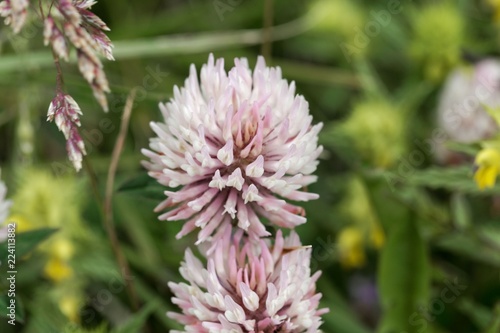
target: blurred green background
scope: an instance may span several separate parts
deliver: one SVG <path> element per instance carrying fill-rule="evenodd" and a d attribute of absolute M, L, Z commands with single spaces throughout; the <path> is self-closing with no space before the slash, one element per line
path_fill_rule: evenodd
<path fill-rule="evenodd" d="M 312 269 L 324 271 L 316 287 L 323 294 L 322 305 L 330 308 L 322 328 L 326 333 L 500 332 L 500 185 L 481 192 L 472 180 L 473 155 L 478 151 L 477 141 L 456 143 L 452 132 L 436 146 L 426 144 L 440 129 L 437 113 L 442 89 L 449 74 L 458 69 L 472 72 L 477 61 L 498 56 L 500 49 L 500 1 L 491 0 L 463 1 L 273 0 L 271 13 L 265 9 L 265 1 L 227 0 L 154 0 L 130 1 L 101 0 L 91 9 L 112 28 L 108 35 L 115 45 L 115 62 L 103 61 L 111 87 L 109 113 L 103 113 L 74 63 L 63 64 L 66 88 L 82 108 L 82 131 L 91 168 L 76 173 L 67 159 L 64 138 L 53 123 L 46 122 L 46 112 L 55 90 L 55 72 L 49 50 L 42 45 L 42 29 L 32 21 L 15 37 L 7 26 L 0 31 L 0 163 L 9 198 L 14 201 L 9 220 L 18 223 L 17 323 L 14 327 L 1 317 L 0 332 L 164 332 L 179 327 L 164 314 L 175 309 L 166 282 L 181 280 L 178 270 L 185 248 L 195 243 L 194 235 L 175 240 L 182 223 L 158 221 L 153 209 L 162 198 L 164 189 L 148 178 L 140 163 L 152 133 L 148 122 L 160 120 L 159 103 L 170 99 L 174 85 L 182 85 L 192 62 L 199 69 L 210 53 L 226 59 L 226 70 L 234 57 L 247 57 L 252 68 L 267 36 L 263 30 L 265 14 L 273 17 L 268 65 L 281 66 L 285 78 L 296 81 L 297 91 L 307 99 L 315 122 L 325 123 L 319 139 L 325 149 L 316 174 L 320 180 L 308 189 L 321 195 L 320 199 L 304 204 L 309 222 L 297 229 L 303 243 L 313 245 Z M 133 272 L 124 275 L 118 267 L 99 212 L 108 170 L 126 98 L 132 87 L 137 91 L 130 126 L 116 176 L 113 206 L 118 238 Z M 8 283 L 5 267 L 0 267 L 0 308 L 6 309 Z M 124 280 L 133 281 L 141 307 L 136 312 L 126 295 Z M 6 262 L 6 247 L 0 247 L 1 262 Z M 440 149 L 449 151 L 445 159 Z"/>

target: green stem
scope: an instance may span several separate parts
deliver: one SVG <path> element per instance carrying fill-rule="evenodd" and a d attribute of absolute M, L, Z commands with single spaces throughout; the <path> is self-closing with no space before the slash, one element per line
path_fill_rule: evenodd
<path fill-rule="evenodd" d="M 183 34 L 141 39 L 130 41 L 118 41 L 114 43 L 115 47 L 113 52 L 116 59 L 123 60 L 141 57 L 152 57 L 207 52 L 244 46 L 257 45 L 262 43 L 264 39 L 263 29 L 252 29 L 246 30 L 208 33 L 200 33 L 196 35 L 185 35 Z M 31 51 L 28 53 L 24 53 L 5 55 L 0 58 L 0 73 L 5 73 L 48 66 L 54 63 L 50 51 Z M 287 39 L 299 35 L 312 27 L 303 19 L 299 19 L 277 26 L 271 28 L 270 31 L 272 41 Z M 73 54 L 69 62 L 76 62 L 76 58 Z"/>

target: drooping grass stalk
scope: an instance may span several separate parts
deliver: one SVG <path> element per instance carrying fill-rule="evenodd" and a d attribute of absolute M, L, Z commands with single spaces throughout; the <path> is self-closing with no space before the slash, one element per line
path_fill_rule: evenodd
<path fill-rule="evenodd" d="M 83 158 L 83 166 L 89 177 L 94 195 L 102 216 L 103 223 L 107 234 L 110 240 L 113 253 L 116 259 L 122 275 L 129 299 L 131 303 L 133 310 L 138 310 L 139 303 L 136 291 L 130 280 L 131 272 L 130 267 L 124 255 L 119 243 L 113 220 L 112 201 L 113 194 L 114 180 L 118 163 L 123 147 L 125 140 L 132 109 L 133 102 L 135 97 L 135 90 L 132 90 L 127 99 L 123 114 L 119 133 L 113 150 L 111 163 L 108 170 L 104 200 L 103 201 L 99 191 L 97 177 L 87 157 Z"/>
<path fill-rule="evenodd" d="M 114 254 L 123 273 L 125 276 L 124 281 L 129 298 L 133 309 L 138 311 L 139 304 L 136 292 L 131 282 L 127 277 L 131 276 L 131 271 L 127 261 L 121 249 L 114 225 L 112 204 L 114 181 L 119 160 L 124 144 L 127 132 L 133 104 L 135 96 L 135 90 L 132 90 L 129 95 L 126 102 L 118 136 L 112 154 L 111 162 L 108 171 L 107 177 L 103 211 L 104 217 L 104 224 L 113 249 Z"/>

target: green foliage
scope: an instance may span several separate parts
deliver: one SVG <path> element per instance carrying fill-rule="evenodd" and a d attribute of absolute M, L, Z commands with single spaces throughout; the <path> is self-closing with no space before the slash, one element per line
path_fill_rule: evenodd
<path fill-rule="evenodd" d="M 390 185 L 396 187 L 400 184 L 412 186 L 422 186 L 434 189 L 446 189 L 446 190 L 479 195 L 483 195 L 500 194 L 500 185 L 497 184 L 496 186 L 490 189 L 480 190 L 474 182 L 472 178 L 472 168 L 469 166 L 460 166 L 458 167 L 450 167 L 446 168 L 438 167 L 433 167 L 423 170 L 412 169 L 408 170 L 409 175 L 393 172 L 387 172 L 384 175 Z"/>
<path fill-rule="evenodd" d="M 121 325 L 112 331 L 112 333 L 134 333 L 140 331 L 144 325 L 148 317 L 155 308 L 157 306 L 158 306 L 157 302 L 152 301 L 139 312 L 135 315 L 127 320 L 123 325 Z"/>
<path fill-rule="evenodd" d="M 320 199 L 303 204 L 309 222 L 297 228 L 303 243 L 313 245 L 313 270 L 322 270 L 316 289 L 324 295 L 320 303 L 331 311 L 323 316 L 322 332 L 353 333 L 439 333 L 500 332 L 500 233 L 499 184 L 481 191 L 473 181 L 473 158 L 483 146 L 496 146 L 498 134 L 483 142 L 454 142 L 444 139 L 439 143 L 458 157 L 451 162 L 438 163 L 438 149 L 421 145 L 441 129 L 435 120 L 443 83 L 448 73 L 472 59 L 500 55 L 499 28 L 500 7 L 493 1 L 400 1 L 399 11 L 390 12 L 393 1 L 343 0 L 274 0 L 272 57 L 267 62 L 281 67 L 285 78 L 296 81 L 297 92 L 307 99 L 314 123 L 324 123 L 319 142 L 325 147 L 316 172 L 319 181 L 306 190 L 320 194 Z M 111 86 L 109 113 L 100 112 L 90 90 L 79 76 L 74 53 L 63 67 L 66 89 L 78 102 L 83 112 L 81 131 L 87 147 L 86 170 L 76 174 L 67 160 L 64 136 L 53 125 L 45 122 L 48 105 L 54 93 L 55 70 L 50 50 L 42 47 L 40 28 L 15 37 L 6 32 L 0 44 L 0 163 L 9 198 L 15 200 L 9 218 L 25 228 L 16 234 L 17 278 L 17 327 L 11 327 L 2 316 L 0 332 L 45 333 L 164 332 L 183 329 L 165 315 L 167 311 L 178 311 L 167 282 L 181 280 L 178 268 L 186 248 L 193 245 L 196 235 L 175 239 L 183 223 L 160 221 L 153 210 L 165 197 L 166 188 L 153 180 L 141 166 L 141 149 L 147 147 L 152 133 L 148 123 L 161 119 L 158 104 L 171 98 L 174 85 L 182 85 L 192 62 L 199 69 L 211 52 L 226 59 L 226 69 L 234 57 L 247 57 L 253 67 L 262 45 L 264 1 L 218 1 L 230 5 L 226 11 L 218 13 L 213 1 L 145 0 L 138 2 L 99 0 L 92 9 L 110 26 L 116 61 L 103 64 Z M 127 93 L 135 87 L 138 93 L 118 166 L 111 206 L 119 245 L 132 270 L 128 274 L 118 265 L 102 216 L 107 175 Z M 368 235 L 376 225 L 386 238 L 380 249 L 363 243 L 366 264 L 350 270 L 341 265 L 338 238 L 344 227 L 356 225 Z M 439 300 L 446 281 L 458 279 L 465 281 L 468 289 L 426 320 L 426 326 L 412 324 L 410 319 L 424 320 L 423 310 Z M 0 242 L 0 309 L 8 305 L 6 275 L 7 244 Z M 55 275 L 65 272 L 71 277 L 54 282 L 47 273 L 47 264 L 55 261 Z M 140 306 L 133 307 L 126 284 L 133 284 Z M 154 84 L 146 78 L 155 69 L 163 73 Z M 483 107 L 498 122 L 499 108 Z M 358 283 L 360 277 L 372 282 Z"/>
<path fill-rule="evenodd" d="M 389 227 L 387 243 L 381 254 L 378 278 L 382 308 L 384 312 L 378 331 L 382 333 L 405 331 L 410 333 L 419 332 L 420 328 L 412 323 L 415 310 L 427 303 L 429 296 L 430 266 L 426 245 L 418 229 L 415 216 L 397 221 L 393 221 Z"/>
<path fill-rule="evenodd" d="M 9 253 L 14 254 L 20 260 L 37 246 L 57 231 L 57 229 L 45 228 L 31 231 L 22 232 L 22 233 L 15 234 L 15 245 L 14 252 L 9 251 L 8 242 L 0 243 L 0 257 L 1 262 L 7 262 L 7 257 Z"/>

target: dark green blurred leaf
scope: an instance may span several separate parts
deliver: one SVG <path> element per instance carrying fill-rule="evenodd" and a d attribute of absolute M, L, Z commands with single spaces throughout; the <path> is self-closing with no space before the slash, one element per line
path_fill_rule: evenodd
<path fill-rule="evenodd" d="M 461 297 L 457 303 L 457 307 L 463 314 L 471 319 L 481 331 L 485 330 L 493 318 L 492 312 L 488 308 L 477 303 L 468 298 Z"/>
<path fill-rule="evenodd" d="M 500 252 L 500 226 L 496 223 L 492 224 L 489 224 L 476 228 L 477 233 L 479 238 L 483 243 L 487 244 L 490 248 L 495 249 Z"/>
<path fill-rule="evenodd" d="M 397 185 L 398 183 L 416 186 L 423 186 L 435 189 L 444 189 L 466 193 L 486 195 L 493 194 L 500 194 L 500 183 L 490 189 L 480 190 L 473 180 L 472 173 L 472 167 L 464 166 L 445 168 L 437 167 L 433 167 L 423 170 L 418 170 L 410 165 L 406 166 L 401 164 L 397 172 L 387 172 L 386 176 L 392 186 Z"/>
<path fill-rule="evenodd" d="M 25 322 L 25 313 L 24 304 L 21 298 L 20 297 L 16 297 L 16 321 L 23 323 Z"/>
<path fill-rule="evenodd" d="M 470 208 L 468 203 L 463 194 L 456 193 L 452 196 L 451 201 L 451 208 L 453 216 L 453 220 L 454 224 L 458 229 L 463 230 L 469 228 L 471 224 Z"/>
<path fill-rule="evenodd" d="M 135 177 L 128 180 L 119 186 L 117 191 L 122 192 L 129 192 L 132 194 L 139 196 L 157 201 L 165 200 L 164 192 L 167 188 L 159 184 L 158 184 L 156 180 L 151 178 L 146 172 L 140 174 Z"/>
<path fill-rule="evenodd" d="M 454 151 L 466 154 L 470 156 L 474 156 L 479 152 L 481 148 L 479 144 L 467 144 L 456 142 L 447 142 L 446 145 L 447 148 Z"/>
<path fill-rule="evenodd" d="M 19 259 L 23 256 L 27 254 L 36 247 L 39 243 L 43 241 L 57 231 L 57 229 L 45 228 L 25 232 L 16 234 L 15 239 L 15 251 L 16 259 Z M 8 243 L 6 242 L 0 245 L 0 257 L 4 262 L 7 257 L 8 252 Z"/>
<path fill-rule="evenodd" d="M 25 319 L 25 314 L 24 305 L 19 297 L 15 297 L 15 321 L 20 323 L 24 323 Z M 4 320 L 10 320 L 10 317 L 8 315 L 9 311 L 8 307 L 11 299 L 7 294 L 1 297 L 0 298 L 0 307 L 2 310 L 0 313 L 0 317 L 3 318 L 7 318 Z M 5 311 L 2 309 L 6 309 Z"/>
<path fill-rule="evenodd" d="M 388 93 L 386 88 L 378 74 L 370 63 L 366 59 L 362 58 L 357 58 L 354 62 L 355 67 L 362 87 L 363 87 L 364 93 L 373 98 L 378 98 L 387 97 Z"/>
<path fill-rule="evenodd" d="M 118 187 L 117 191 L 126 191 L 142 189 L 148 186 L 150 186 L 156 184 L 156 180 L 152 179 L 147 173 L 148 172 L 142 172 L 134 177 L 129 179 L 124 182 Z"/>
<path fill-rule="evenodd" d="M 146 321 L 149 316 L 158 305 L 158 302 L 153 301 L 148 304 L 139 312 L 129 319 L 122 325 L 111 332 L 116 333 L 134 333 L 141 332 L 141 329 L 144 325 Z"/>
<path fill-rule="evenodd" d="M 406 332 L 410 333 L 419 332 L 422 327 L 415 322 L 418 307 L 426 303 L 429 295 L 430 271 L 429 260 L 425 244 L 416 225 L 415 218 L 411 218 L 405 221 L 393 221 L 389 227 L 387 238 L 387 243 L 382 250 L 378 277 L 380 294 L 383 311 L 383 316 L 377 332 L 386 333 Z"/>
<path fill-rule="evenodd" d="M 445 249 L 458 255 L 467 257 L 476 261 L 486 263 L 500 268 L 500 251 L 497 249 L 492 247 L 486 242 L 485 242 L 478 237 L 472 234 L 456 233 L 451 233 L 441 237 L 435 242 L 438 247 Z"/>
<path fill-rule="evenodd" d="M 496 333 L 500 332 L 500 304 L 497 304 L 497 305 L 494 311 L 493 320 L 491 324 L 487 330 L 486 329 L 485 333 Z"/>
<path fill-rule="evenodd" d="M 361 160 L 360 154 L 358 152 L 352 139 L 344 132 L 339 124 L 335 124 L 324 129 L 320 134 L 319 139 L 319 143 L 332 150 L 341 157 L 344 162 L 352 165 L 359 164 Z"/>

